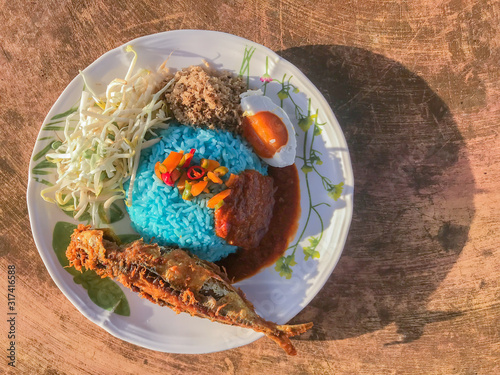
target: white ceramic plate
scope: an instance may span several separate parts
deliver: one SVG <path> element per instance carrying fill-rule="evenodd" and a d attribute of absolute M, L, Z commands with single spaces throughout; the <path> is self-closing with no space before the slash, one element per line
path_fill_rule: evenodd
<path fill-rule="evenodd" d="M 261 77 L 276 80 L 266 85 L 266 94 L 286 110 L 297 131 L 298 153 L 296 163 L 300 174 L 302 215 L 296 237 L 290 244 L 297 244 L 291 278 L 282 276 L 271 266 L 256 275 L 237 284 L 254 304 L 258 313 L 266 319 L 282 324 L 287 322 L 305 307 L 320 290 L 329 277 L 341 255 L 351 221 L 352 211 L 353 176 L 347 145 L 340 127 L 326 100 L 309 80 L 295 67 L 267 48 L 242 38 L 218 32 L 191 30 L 165 32 L 143 37 L 129 42 L 139 54 L 137 66 L 154 69 L 172 52 L 168 66 L 176 69 L 201 64 L 203 58 L 217 68 L 229 69 L 248 78 L 251 88 L 265 88 Z M 55 229 L 57 222 L 78 223 L 65 214 L 55 205 L 45 202 L 39 194 L 47 182 L 54 181 L 55 171 L 44 159 L 44 152 L 57 137 L 59 121 L 65 118 L 58 116 L 77 104 L 83 85 L 81 77 L 77 76 L 63 92 L 46 117 L 34 148 L 30 169 L 27 197 L 32 232 L 39 252 L 51 276 L 65 295 L 86 317 L 120 339 L 154 350 L 175 353 L 204 353 L 224 350 L 247 344 L 263 336 L 251 330 L 219 324 L 184 314 L 177 315 L 169 309 L 157 306 L 120 286 L 128 302 L 130 312 L 129 316 L 120 315 L 101 308 L 90 298 L 99 299 L 101 295 L 95 289 L 90 294 L 84 287 L 92 289 L 92 281 L 75 278 L 61 265 L 54 248 L 64 241 Z M 113 79 L 125 75 L 132 57 L 123 46 L 107 52 L 83 71 L 91 83 L 105 85 Z M 344 182 L 344 191 L 337 201 L 327 195 L 327 188 L 340 182 Z M 121 220 L 112 225 L 118 233 L 132 233 L 127 214 Z M 307 119 L 298 122 L 309 115 L 317 114 L 315 121 L 307 130 Z M 305 259 L 304 249 L 311 252 L 316 251 L 319 257 Z M 306 174 L 303 169 L 305 152 L 306 165 L 314 165 L 315 169 Z M 293 254 L 291 248 L 285 255 Z"/>

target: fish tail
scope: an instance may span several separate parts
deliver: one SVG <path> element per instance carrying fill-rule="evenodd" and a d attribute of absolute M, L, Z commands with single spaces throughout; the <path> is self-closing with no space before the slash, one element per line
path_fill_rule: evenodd
<path fill-rule="evenodd" d="M 303 333 L 312 328 L 313 324 L 312 322 L 308 323 L 293 325 L 277 325 L 273 331 L 267 334 L 268 337 L 280 345 L 281 348 L 289 355 L 296 355 L 297 352 L 289 338 Z"/>

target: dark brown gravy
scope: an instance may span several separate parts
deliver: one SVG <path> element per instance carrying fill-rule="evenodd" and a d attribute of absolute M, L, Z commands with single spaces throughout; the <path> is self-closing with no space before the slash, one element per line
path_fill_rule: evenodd
<path fill-rule="evenodd" d="M 256 274 L 259 270 L 274 263 L 284 252 L 287 248 L 289 242 L 296 233 L 298 226 L 298 220 L 300 216 L 300 188 L 297 168 L 295 164 L 282 168 L 269 167 L 268 171 L 268 175 L 274 178 L 274 185 L 277 189 L 274 196 L 275 202 L 271 222 L 268 231 L 261 241 L 259 246 L 249 249 L 239 248 L 237 252 L 232 254 L 216 263 L 220 266 L 225 268 L 229 278 L 233 283 Z"/>

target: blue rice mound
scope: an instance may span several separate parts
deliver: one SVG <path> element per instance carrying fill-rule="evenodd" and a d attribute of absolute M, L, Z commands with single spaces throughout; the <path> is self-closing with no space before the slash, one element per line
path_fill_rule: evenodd
<path fill-rule="evenodd" d="M 236 251 L 237 247 L 229 245 L 215 234 L 214 223 L 214 210 L 205 207 L 210 196 L 203 194 L 190 201 L 184 200 L 176 187 L 169 187 L 157 178 L 154 171 L 156 162 L 162 162 L 171 152 L 183 150 L 188 153 L 193 147 L 197 151 L 190 165 L 199 164 L 201 158 L 216 160 L 223 166 L 227 167 L 230 173 L 238 174 L 247 169 L 254 169 L 267 176 L 267 167 L 256 155 L 246 141 L 239 136 L 223 130 L 209 130 L 180 125 L 173 125 L 159 132 L 162 141 L 147 149 L 142 151 L 138 170 L 132 193 L 132 205 L 127 207 L 134 229 L 148 242 L 153 240 L 161 245 L 176 245 L 189 250 L 201 258 L 211 262 L 219 260 Z M 130 194 L 128 181 L 124 188 Z"/>

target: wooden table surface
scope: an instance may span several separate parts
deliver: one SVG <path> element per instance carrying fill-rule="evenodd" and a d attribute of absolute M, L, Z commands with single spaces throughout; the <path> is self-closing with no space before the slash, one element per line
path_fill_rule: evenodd
<path fill-rule="evenodd" d="M 0 11 L 0 76 L 1 192 L 0 289 L 2 318 L 0 372 L 27 374 L 363 374 L 500 374 L 500 29 L 500 6 L 495 0 L 351 1 L 178 1 L 49 1 L 2 1 Z M 289 358 L 272 342 L 264 338 L 244 347 L 206 355 L 180 355 L 154 352 L 117 339 L 81 315 L 52 281 L 33 243 L 26 204 L 28 163 L 41 123 L 58 96 L 79 71 L 107 51 L 139 36 L 173 29 L 205 29 L 223 31 L 244 37 L 271 48 L 300 68 L 324 94 L 338 118 L 349 145 L 355 178 L 354 217 L 343 255 L 324 288 L 292 322 L 314 321 L 312 331 L 294 340 L 300 354 Z M 16 265 L 17 283 L 16 370 L 7 366 L 7 265 Z"/>

